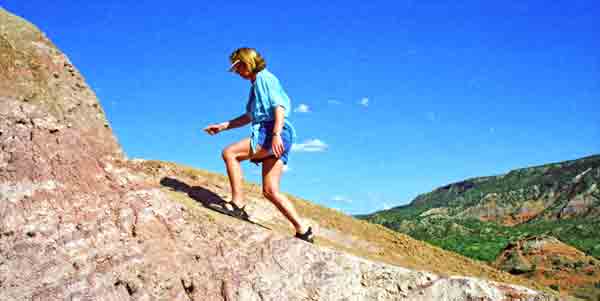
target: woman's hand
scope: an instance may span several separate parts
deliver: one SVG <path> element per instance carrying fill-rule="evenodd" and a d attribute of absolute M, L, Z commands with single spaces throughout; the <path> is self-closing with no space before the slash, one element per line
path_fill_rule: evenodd
<path fill-rule="evenodd" d="M 210 135 L 214 135 L 226 129 L 227 127 L 227 125 L 226 125 L 222 123 L 218 124 L 212 124 L 202 129 Z"/>
<path fill-rule="evenodd" d="M 283 142 L 281 136 L 277 135 L 274 135 L 272 141 L 272 146 L 273 154 L 278 158 L 282 155 L 284 151 L 284 147 Z"/>

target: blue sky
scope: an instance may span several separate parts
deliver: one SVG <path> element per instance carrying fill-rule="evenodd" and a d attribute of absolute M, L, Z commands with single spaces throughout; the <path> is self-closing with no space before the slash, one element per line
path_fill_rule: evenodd
<path fill-rule="evenodd" d="M 196 1 L 94 1 L 85 2 L 1 0 L 0 5 L 37 25 L 75 63 L 99 98 L 119 140 L 129 158 L 162 159 L 225 174 L 220 152 L 227 145 L 249 135 L 248 127 L 209 137 L 200 130 L 210 123 L 228 120 L 243 113 L 250 83 L 226 71 L 230 52 L 241 46 L 256 47 L 267 60 L 269 70 L 277 75 L 291 98 L 295 112 L 290 116 L 298 132 L 298 142 L 316 151 L 292 152 L 288 170 L 282 178 L 283 191 L 352 214 L 370 212 L 407 203 L 419 194 L 470 177 L 499 174 L 517 168 L 579 158 L 600 152 L 600 5 L 595 1 L 389 1 L 331 1 L 316 4 L 279 1 L 228 1 L 224 3 Z M 246 179 L 260 184 L 259 168 L 245 162 L 244 169 Z"/>

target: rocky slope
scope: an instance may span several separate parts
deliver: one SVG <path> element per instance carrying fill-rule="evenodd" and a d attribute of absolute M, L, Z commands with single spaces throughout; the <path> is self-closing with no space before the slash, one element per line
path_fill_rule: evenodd
<path fill-rule="evenodd" d="M 312 245 L 291 237 L 291 228 L 271 205 L 262 198 L 258 188 L 247 184 L 252 222 L 241 221 L 220 214 L 210 208 L 220 205 L 227 193 L 224 177 L 167 163 L 126 159 L 111 131 L 96 97 L 67 58 L 34 26 L 0 8 L 0 300 L 155 300 L 515 300 L 550 300 L 555 297 L 513 284 L 539 288 L 543 286 L 510 275 L 374 225 L 369 224 L 295 198 L 301 213 L 318 227 L 317 245 Z"/>

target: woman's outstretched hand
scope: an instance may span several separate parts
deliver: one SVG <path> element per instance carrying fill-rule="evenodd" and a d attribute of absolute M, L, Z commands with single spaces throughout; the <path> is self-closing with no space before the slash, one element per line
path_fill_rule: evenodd
<path fill-rule="evenodd" d="M 278 158 L 283 154 L 284 150 L 284 146 L 282 140 L 283 139 L 279 136 L 273 136 L 272 142 L 272 146 L 273 154 Z"/>
<path fill-rule="evenodd" d="M 226 129 L 226 126 L 223 124 L 212 124 L 202 129 L 210 135 L 214 135 Z"/>

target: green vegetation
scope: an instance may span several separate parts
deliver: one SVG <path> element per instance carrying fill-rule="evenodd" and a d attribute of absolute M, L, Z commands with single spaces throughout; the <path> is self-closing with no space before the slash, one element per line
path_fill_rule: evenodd
<path fill-rule="evenodd" d="M 600 218 L 597 214 L 588 216 L 583 214 L 561 217 L 561 210 L 575 195 L 586 193 L 587 197 L 592 203 L 589 208 L 599 207 L 600 200 L 600 154 L 576 160 L 514 170 L 504 175 L 469 179 L 461 182 L 450 184 L 419 196 L 408 205 L 357 217 L 407 234 L 415 238 L 478 260 L 492 262 L 510 242 L 534 235 L 547 235 L 555 237 L 565 243 L 575 247 L 589 255 L 600 258 L 600 231 Z M 516 226 L 504 226 L 494 222 L 486 222 L 479 220 L 485 214 L 487 209 L 499 220 L 517 218 L 524 212 L 533 212 L 538 213 L 527 222 Z M 546 208 L 541 213 L 524 206 L 525 202 L 535 200 Z"/>
<path fill-rule="evenodd" d="M 600 301 L 600 286 L 596 286 L 592 285 L 593 286 L 588 286 L 580 287 L 573 291 L 572 294 L 573 296 L 582 300 L 596 300 Z"/>
<path fill-rule="evenodd" d="M 534 198 L 552 190 L 557 191 L 562 187 L 568 186 L 576 176 L 591 168 L 596 168 L 600 166 L 600 156 L 592 156 L 576 160 L 514 170 L 502 176 L 479 177 L 448 185 L 417 197 L 412 205 L 426 204 L 431 208 L 445 206 L 453 208 L 473 206 L 479 204 L 482 198 L 489 194 L 501 194 L 503 203 L 518 205 L 527 199 Z M 584 182 L 596 182 L 597 178 L 591 177 L 583 178 Z"/>
<path fill-rule="evenodd" d="M 418 219 L 401 223 L 389 222 L 381 224 L 398 231 L 403 232 L 415 238 L 478 260 L 491 262 L 499 255 L 502 250 L 508 246 L 510 242 L 534 235 L 552 235 L 563 242 L 573 246 L 589 255 L 600 259 L 600 234 L 593 229 L 600 229 L 600 220 L 572 219 L 568 220 L 540 221 L 529 224 L 525 224 L 513 227 L 502 226 L 491 222 L 484 222 L 474 219 L 463 219 L 431 218 L 429 219 Z"/>

